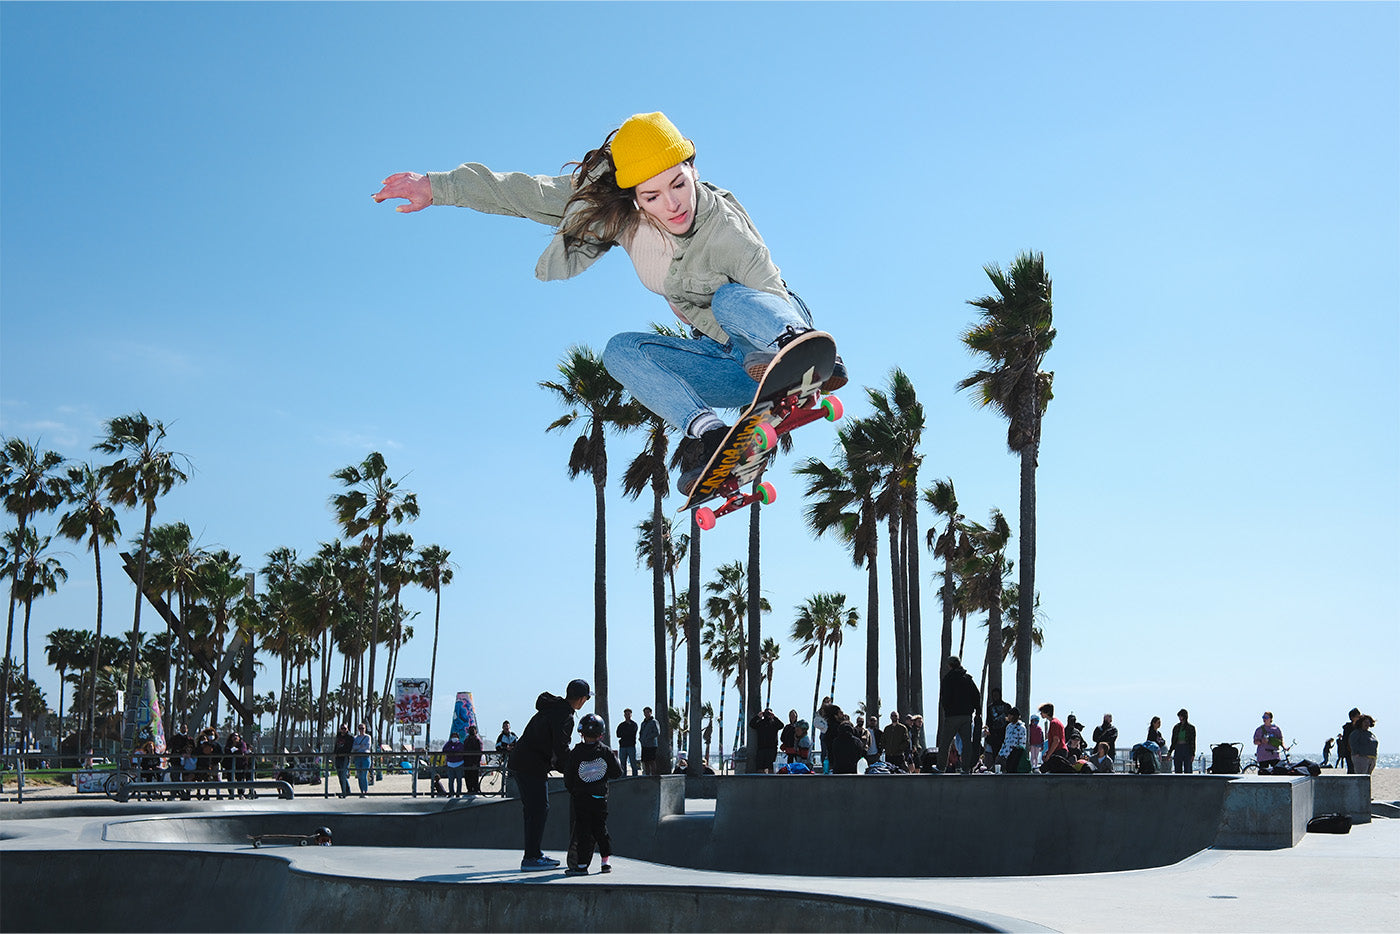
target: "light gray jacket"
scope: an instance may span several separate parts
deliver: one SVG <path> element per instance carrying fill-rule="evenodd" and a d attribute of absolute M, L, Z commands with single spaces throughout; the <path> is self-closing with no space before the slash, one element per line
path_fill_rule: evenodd
<path fill-rule="evenodd" d="M 733 282 L 787 298 L 788 292 L 764 242 L 742 206 L 730 192 L 703 181 L 697 187 L 696 219 L 689 233 L 675 237 L 675 253 L 664 283 L 664 296 L 696 329 L 723 344 L 729 339 L 710 311 L 712 296 L 720 286 Z M 572 177 L 498 173 L 478 163 L 465 163 L 449 173 L 428 173 L 434 204 L 466 207 L 485 213 L 522 217 L 554 227 L 557 232 L 536 264 L 536 277 L 543 281 L 567 279 L 585 271 L 615 243 L 586 242 L 568 251 L 558 230 L 566 216 L 581 208 L 580 204 L 565 208 L 573 192 Z"/>

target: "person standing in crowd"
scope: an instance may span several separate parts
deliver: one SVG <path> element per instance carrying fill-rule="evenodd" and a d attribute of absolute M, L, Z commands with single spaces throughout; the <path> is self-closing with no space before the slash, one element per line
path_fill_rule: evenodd
<path fill-rule="evenodd" d="M 902 769 L 907 768 L 907 756 L 909 745 L 907 728 L 903 724 L 898 711 L 891 711 L 889 722 L 882 732 L 882 745 L 886 762 Z"/>
<path fill-rule="evenodd" d="M 1330 760 L 1335 744 L 1335 738 L 1330 737 L 1324 742 L 1322 763 L 1320 763 L 1321 767 L 1330 767 Z"/>
<path fill-rule="evenodd" d="M 1017 772 L 1025 770 L 1021 764 L 1024 759 L 1029 765 L 1028 732 L 1025 725 L 1021 722 L 1019 709 L 1013 706 L 1008 709 L 1005 715 L 1005 727 L 1003 741 L 996 760 L 1001 763 L 1003 772 Z"/>
<path fill-rule="evenodd" d="M 449 739 L 443 746 L 444 765 L 448 778 L 447 793 L 449 797 L 459 797 L 462 792 L 462 783 L 465 767 L 465 744 L 457 731 L 452 731 Z"/>
<path fill-rule="evenodd" d="M 229 779 L 235 782 L 252 780 L 252 759 L 250 749 L 239 733 L 231 732 L 228 736 L 225 743 L 225 754 L 227 759 L 229 771 Z M 251 793 L 251 789 L 238 789 L 231 793 L 243 798 Z"/>
<path fill-rule="evenodd" d="M 1372 732 L 1376 720 L 1370 714 L 1360 714 L 1355 721 L 1349 740 L 1353 773 L 1358 774 L 1373 775 L 1378 755 L 1378 741 Z"/>
<path fill-rule="evenodd" d="M 464 775 L 467 795 L 475 796 L 480 794 L 480 774 L 483 746 L 476 724 L 468 725 L 468 734 L 463 741 L 464 749 Z"/>
<path fill-rule="evenodd" d="M 629 707 L 623 710 L 624 718 L 615 731 L 618 741 L 617 755 L 625 777 L 628 773 L 629 760 L 631 770 L 630 774 L 634 776 L 640 774 L 640 767 L 637 755 L 638 724 L 632 719 L 632 711 Z"/>
<path fill-rule="evenodd" d="M 581 740 L 569 753 L 563 772 L 565 785 L 570 794 L 570 842 L 567 855 L 566 875 L 586 875 L 596 844 L 601 860 L 601 873 L 611 873 L 610 859 L 612 847 L 606 824 L 608 811 L 607 807 L 608 781 L 621 777 L 622 771 L 616 755 L 600 741 L 607 728 L 602 718 L 594 713 L 581 718 L 579 729 Z"/>
<path fill-rule="evenodd" d="M 829 725 L 826 713 L 827 708 L 833 702 L 830 696 L 823 698 L 820 705 L 814 713 L 812 725 L 816 733 L 817 751 L 822 763 L 822 771 L 829 772 L 829 767 L 825 764 L 826 746 L 825 740 Z"/>
<path fill-rule="evenodd" d="M 1171 733 L 1170 751 L 1173 759 L 1173 772 L 1183 774 L 1193 773 L 1193 765 L 1196 753 L 1196 729 L 1189 721 L 1188 710 L 1184 708 L 1178 711 L 1178 723 L 1173 726 Z"/>
<path fill-rule="evenodd" d="M 1027 730 L 1028 750 L 1032 769 L 1037 769 L 1041 763 L 1044 750 L 1045 734 L 1041 727 L 1039 714 L 1032 714 Z"/>
<path fill-rule="evenodd" d="M 543 691 L 536 700 L 536 712 L 527 724 L 509 758 L 510 773 L 519 791 L 524 821 L 524 853 L 521 864 L 521 871 L 540 871 L 558 868 L 560 861 L 543 855 L 542 844 L 549 809 L 547 777 L 551 770 L 562 771 L 567 767 L 575 715 L 591 696 L 591 688 L 585 680 L 575 679 L 567 685 L 564 698 Z"/>
<path fill-rule="evenodd" d="M 971 773 L 977 757 L 974 751 L 972 720 L 981 702 L 980 692 L 970 674 L 962 667 L 959 657 L 953 656 L 948 659 L 948 669 L 940 683 L 940 704 L 944 715 L 943 732 L 939 739 L 939 769 L 947 772 L 948 751 L 955 736 L 959 737 L 961 743 L 960 766 L 962 773 Z"/>
<path fill-rule="evenodd" d="M 773 774 L 778 748 L 779 735 L 782 729 L 782 723 L 774 714 L 770 707 L 765 707 L 761 714 L 751 719 L 750 724 L 755 733 L 755 751 L 754 768 L 757 772 Z"/>
<path fill-rule="evenodd" d="M 798 719 L 798 712 L 792 708 L 789 713 L 788 723 L 784 725 L 780 737 L 780 749 L 786 759 L 785 764 L 790 764 L 795 761 L 796 743 L 796 735 Z"/>
<path fill-rule="evenodd" d="M 337 797 L 346 798 L 350 793 L 349 773 L 350 765 L 350 757 L 353 747 L 353 737 L 350 732 L 347 724 L 341 723 L 338 729 L 333 748 L 335 766 L 339 782 L 340 791 Z"/>
<path fill-rule="evenodd" d="M 172 737 L 167 745 L 167 751 L 170 757 L 171 781 L 186 781 L 183 759 L 193 744 L 186 726 L 182 724 L 176 734 Z"/>
<path fill-rule="evenodd" d="M 501 731 L 495 741 L 495 751 L 501 753 L 509 753 L 514 747 L 519 738 L 512 732 L 510 722 L 504 720 Z"/>
<path fill-rule="evenodd" d="M 366 797 L 369 784 L 371 765 L 372 740 L 369 734 L 367 725 L 359 722 L 355 736 L 352 740 L 352 753 L 356 770 L 360 797 Z"/>
<path fill-rule="evenodd" d="M 830 760 L 830 773 L 835 774 L 858 774 L 858 765 L 865 751 L 862 742 L 856 735 L 854 726 L 848 717 L 835 704 L 828 707 L 829 719 L 828 724 L 827 755 Z"/>
<path fill-rule="evenodd" d="M 1256 747 L 1256 762 L 1260 772 L 1280 761 L 1281 757 L 1279 751 L 1284 743 L 1282 730 L 1273 721 L 1273 714 L 1267 710 L 1262 716 L 1262 724 L 1254 731 L 1253 741 Z"/>
<path fill-rule="evenodd" d="M 986 718 L 985 737 L 982 754 L 985 766 L 989 771 L 994 768 L 1004 742 L 1006 726 L 1006 715 L 1012 706 L 1003 699 L 1001 688 L 989 688 Z"/>
<path fill-rule="evenodd" d="M 644 774 L 650 776 L 658 775 L 658 758 L 660 738 L 660 726 L 650 707 L 643 707 L 644 718 L 639 727 L 638 735 L 641 751 L 641 760 Z"/>
<path fill-rule="evenodd" d="M 1102 742 L 1107 744 L 1110 757 L 1116 756 L 1116 741 L 1118 737 L 1118 729 L 1113 724 L 1111 714 L 1105 713 L 1101 724 L 1094 729 L 1092 736 L 1095 744 Z"/>
<path fill-rule="evenodd" d="M 1351 759 L 1351 753 L 1349 740 L 1358 719 L 1361 715 L 1359 709 L 1354 707 L 1349 712 L 1347 722 L 1342 726 L 1338 751 L 1339 761 L 1345 765 L 1348 774 L 1354 774 L 1355 771 Z"/>
<path fill-rule="evenodd" d="M 1067 748 L 1065 728 L 1064 724 L 1054 716 L 1054 704 L 1046 703 L 1037 708 L 1045 726 L 1046 737 L 1044 755 L 1046 759 Z"/>

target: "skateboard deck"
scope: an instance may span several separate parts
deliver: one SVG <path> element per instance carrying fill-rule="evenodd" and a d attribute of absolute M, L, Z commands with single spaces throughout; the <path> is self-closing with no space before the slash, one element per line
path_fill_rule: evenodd
<path fill-rule="evenodd" d="M 310 834 L 264 834 L 248 835 L 254 848 L 260 848 L 264 841 L 270 841 L 274 840 L 294 842 L 298 846 L 311 846 L 321 834 L 319 832 Z M 329 834 L 326 835 L 329 840 Z"/>
<path fill-rule="evenodd" d="M 788 343 L 775 356 L 757 390 L 753 402 L 736 421 L 678 511 L 696 508 L 696 518 L 701 530 L 712 529 L 719 517 L 757 503 L 770 504 L 777 497 L 773 485 L 760 479 L 778 448 L 779 437 L 815 420 L 833 421 L 841 417 L 842 407 L 836 396 L 823 396 L 821 386 L 835 368 L 836 345 L 830 334 L 810 330 Z M 699 505 L 722 496 L 725 502 L 714 508 Z"/>

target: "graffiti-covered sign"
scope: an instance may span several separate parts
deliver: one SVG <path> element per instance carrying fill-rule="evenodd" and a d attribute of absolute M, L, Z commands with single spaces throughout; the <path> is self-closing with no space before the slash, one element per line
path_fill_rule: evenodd
<path fill-rule="evenodd" d="M 431 684 L 428 678 L 395 678 L 395 722 L 400 723 L 428 723 L 431 707 Z"/>

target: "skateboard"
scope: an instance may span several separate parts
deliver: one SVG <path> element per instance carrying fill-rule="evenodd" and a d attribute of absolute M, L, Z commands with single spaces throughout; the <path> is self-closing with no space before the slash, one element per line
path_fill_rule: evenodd
<path fill-rule="evenodd" d="M 308 846 L 313 844 L 324 845 L 330 845 L 332 835 L 328 828 L 319 828 L 315 833 L 303 835 L 297 834 L 260 834 L 248 836 L 254 848 L 260 848 L 264 840 L 276 840 L 295 841 L 296 846 Z"/>
<path fill-rule="evenodd" d="M 678 511 L 694 508 L 698 526 L 703 530 L 713 529 L 719 517 L 758 503 L 769 504 L 777 498 L 774 486 L 760 479 L 778 448 L 779 437 L 816 420 L 836 421 L 844 410 L 835 396 L 822 396 L 821 385 L 833 372 L 837 349 L 831 336 L 821 331 L 808 331 L 790 342 L 776 354 L 757 390 L 753 402 L 735 422 Z M 698 505 L 722 496 L 725 502 L 714 508 Z"/>

